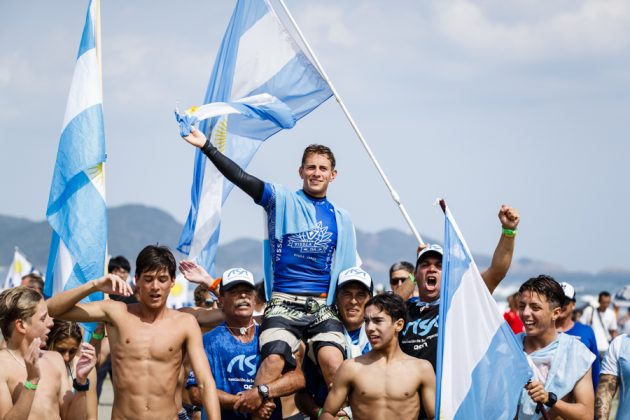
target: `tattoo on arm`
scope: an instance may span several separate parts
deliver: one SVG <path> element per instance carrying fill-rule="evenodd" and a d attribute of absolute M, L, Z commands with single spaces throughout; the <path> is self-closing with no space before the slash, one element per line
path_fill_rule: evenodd
<path fill-rule="evenodd" d="M 600 381 L 597 390 L 595 402 L 595 415 L 596 419 L 603 419 L 608 420 L 611 406 L 611 402 L 614 396 L 618 386 L 618 377 L 613 375 L 605 374 L 600 375 Z"/>

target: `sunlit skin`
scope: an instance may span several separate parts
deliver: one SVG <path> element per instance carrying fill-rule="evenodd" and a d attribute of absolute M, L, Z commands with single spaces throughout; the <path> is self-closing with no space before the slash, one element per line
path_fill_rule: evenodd
<path fill-rule="evenodd" d="M 440 298 L 440 294 L 442 267 L 442 257 L 437 253 L 427 253 L 421 260 L 417 267 L 415 276 L 421 301 L 426 302 L 432 302 Z"/>
<path fill-rule="evenodd" d="M 337 293 L 336 300 L 336 304 L 341 320 L 348 331 L 353 331 L 361 327 L 364 321 L 364 309 L 365 303 L 372 297 L 366 287 L 357 282 L 353 282 L 342 287 Z"/>
<path fill-rule="evenodd" d="M 405 270 L 397 270 L 391 273 L 390 280 L 390 284 L 392 292 L 399 294 L 399 290 L 406 281 L 411 281 L 411 273 Z"/>
<path fill-rule="evenodd" d="M 555 327 L 556 320 L 560 315 L 561 309 L 559 306 L 551 307 L 546 297 L 532 291 L 523 291 L 519 296 L 518 313 L 525 327 L 526 339 L 526 348 L 530 342 L 534 350 L 544 347 L 555 339 L 557 333 Z"/>
<path fill-rule="evenodd" d="M 325 155 L 310 153 L 306 158 L 303 165 L 299 169 L 299 175 L 303 182 L 303 189 L 309 196 L 317 198 L 322 198 L 326 197 L 328 186 L 337 176 L 337 170 L 332 167 L 331 162 Z"/>
<path fill-rule="evenodd" d="M 253 287 L 243 284 L 234 287 L 224 292 L 219 298 L 228 326 L 236 328 L 249 326 L 252 320 L 252 316 L 254 308 L 254 300 L 255 292 Z"/>
<path fill-rule="evenodd" d="M 174 286 L 175 282 L 174 278 L 170 276 L 168 271 L 165 267 L 164 269 L 151 271 L 146 271 L 136 276 L 136 280 L 138 299 L 140 301 L 149 308 L 156 310 L 165 306 L 170 290 Z"/>
<path fill-rule="evenodd" d="M 32 318 L 28 321 L 17 320 L 19 324 L 25 322 L 29 324 L 29 327 L 26 331 L 26 340 L 30 343 L 36 338 L 40 338 L 43 347 L 47 343 L 48 335 L 53 325 L 53 319 L 49 316 L 47 306 L 43 299 L 38 302 L 36 311 Z"/>
<path fill-rule="evenodd" d="M 55 352 L 60 353 L 63 358 L 64 362 L 66 366 L 70 366 L 70 364 L 77 354 L 79 350 L 80 343 L 74 338 L 70 337 L 66 337 L 66 338 L 59 340 L 54 344 L 53 349 Z"/>

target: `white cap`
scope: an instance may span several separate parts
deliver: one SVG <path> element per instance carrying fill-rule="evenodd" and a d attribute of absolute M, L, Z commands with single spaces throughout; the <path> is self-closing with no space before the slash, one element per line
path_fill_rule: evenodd
<path fill-rule="evenodd" d="M 443 250 L 441 246 L 436 244 L 431 244 L 426 248 L 419 252 L 417 256 L 416 263 L 426 254 L 431 252 L 439 254 L 441 258 L 443 255 Z"/>
<path fill-rule="evenodd" d="M 371 293 L 373 290 L 373 284 L 372 279 L 369 273 L 358 267 L 353 267 L 342 271 L 339 275 L 337 285 L 337 289 L 338 289 L 351 282 L 358 282 L 365 286 Z"/>
<path fill-rule="evenodd" d="M 253 274 L 249 271 L 243 268 L 230 268 L 224 272 L 222 278 L 220 286 L 220 290 L 226 291 L 234 287 L 239 284 L 245 284 L 249 285 L 254 289 L 255 285 Z"/>
<path fill-rule="evenodd" d="M 575 301 L 575 291 L 574 287 L 570 284 L 566 282 L 561 282 L 560 285 L 562 288 L 564 292 L 564 294 L 567 299 Z"/>

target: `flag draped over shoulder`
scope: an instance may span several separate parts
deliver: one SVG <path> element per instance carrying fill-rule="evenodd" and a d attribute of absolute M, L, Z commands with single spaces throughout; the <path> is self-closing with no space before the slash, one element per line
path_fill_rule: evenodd
<path fill-rule="evenodd" d="M 44 291 L 45 296 L 49 297 L 61 291 L 75 287 L 92 279 L 103 276 L 106 257 L 107 221 L 103 164 L 106 159 L 103 119 L 100 55 L 97 51 L 97 38 L 99 19 L 98 0 L 90 0 L 67 104 L 49 198 L 46 217 L 53 230 Z M 88 297 L 88 301 L 102 299 L 102 293 L 95 293 Z"/>
<path fill-rule="evenodd" d="M 438 345 L 436 382 L 437 386 L 436 418 L 445 419 L 513 419 L 522 390 L 532 374 L 526 358 L 513 333 L 505 321 L 484 282 L 460 231 L 448 208 L 445 208 L 445 231 L 443 269 L 439 314 Z"/>
<path fill-rule="evenodd" d="M 14 253 L 14 257 L 1 290 L 15 287 L 20 285 L 22 277 L 35 271 L 33 266 L 24 255 L 20 252 L 17 246 Z"/>
<path fill-rule="evenodd" d="M 259 94 L 271 95 L 289 108 L 296 121 L 308 114 L 332 95 L 331 89 L 303 51 L 299 47 L 266 0 L 238 0 L 220 48 L 211 76 L 204 103 L 232 102 Z M 216 169 L 198 149 L 195 158 L 190 211 L 179 241 L 178 250 L 188 255 L 213 274 L 220 230 L 221 208 L 233 186 Z M 219 150 L 242 167 L 246 168 L 263 141 L 283 128 L 277 120 L 266 118 L 252 118 L 246 115 L 234 114 L 203 121 L 200 128 Z"/>

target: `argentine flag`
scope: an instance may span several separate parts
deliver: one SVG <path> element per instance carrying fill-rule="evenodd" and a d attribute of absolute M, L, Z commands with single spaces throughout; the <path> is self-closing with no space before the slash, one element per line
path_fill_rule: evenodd
<path fill-rule="evenodd" d="M 309 59 L 297 44 L 266 0 L 238 0 L 218 53 L 204 101 L 205 104 L 221 102 L 230 103 L 249 97 L 262 94 L 271 95 L 289 108 L 296 121 L 308 114 L 332 95 L 331 89 Z M 178 250 L 195 260 L 214 276 L 215 272 L 214 264 L 220 231 L 221 209 L 233 186 L 216 169 L 198 149 L 195 158 L 190 211 L 179 241 Z M 245 169 L 264 140 L 281 130 L 283 125 L 272 119 L 260 118 L 237 114 L 202 121 L 200 128 L 220 151 Z"/>
<path fill-rule="evenodd" d="M 106 159 L 102 104 L 101 68 L 97 39 L 99 23 L 99 0 L 91 0 L 89 6 L 69 94 L 52 182 L 46 216 L 53 230 L 44 291 L 44 295 L 48 297 L 67 289 L 73 288 L 92 279 L 103 276 L 105 267 L 107 231 L 107 218 L 105 198 L 104 163 Z M 102 300 L 102 293 L 96 293 L 86 298 L 89 300 Z"/>
<path fill-rule="evenodd" d="M 449 210 L 445 207 L 445 233 L 442 280 L 439 315 L 436 385 L 436 419 L 513 419 L 516 413 L 517 405 L 523 388 L 532 375 L 526 358 L 513 333 L 505 321 L 485 284 L 459 229 Z"/>

